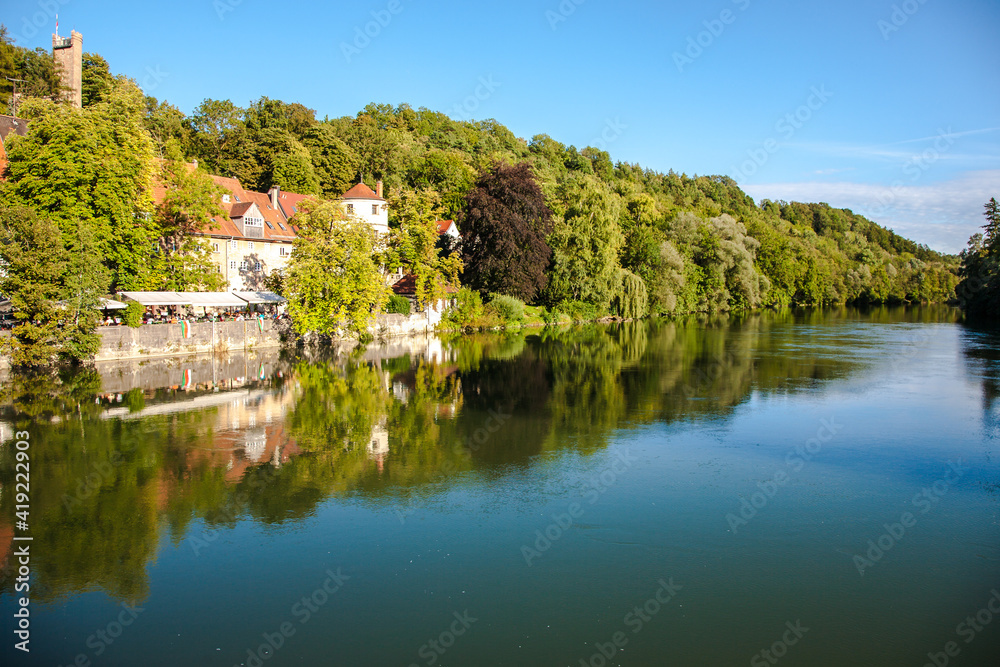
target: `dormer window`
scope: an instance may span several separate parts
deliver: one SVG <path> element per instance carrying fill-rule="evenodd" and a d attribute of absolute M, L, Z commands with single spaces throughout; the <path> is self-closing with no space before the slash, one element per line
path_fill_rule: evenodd
<path fill-rule="evenodd" d="M 263 227 L 264 219 L 256 217 L 248 216 L 244 216 L 243 219 L 245 226 Z"/>
<path fill-rule="evenodd" d="M 224 194 L 223 193 L 222 198 L 223 203 L 230 203 L 230 195 L 228 194 Z"/>

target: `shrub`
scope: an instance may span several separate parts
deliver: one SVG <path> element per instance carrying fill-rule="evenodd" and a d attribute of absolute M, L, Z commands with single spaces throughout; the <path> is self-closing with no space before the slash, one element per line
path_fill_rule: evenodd
<path fill-rule="evenodd" d="M 125 309 L 123 319 L 126 325 L 132 328 L 136 328 L 142 325 L 143 321 L 143 315 L 145 310 L 143 305 L 137 302 L 130 302 Z"/>
<path fill-rule="evenodd" d="M 515 297 L 499 294 L 490 294 L 491 299 L 489 306 L 492 310 L 504 324 L 514 324 L 522 322 L 525 316 L 525 303 Z"/>
<path fill-rule="evenodd" d="M 564 301 L 559 304 L 559 310 L 566 314 L 574 321 L 590 321 L 598 318 L 598 309 L 594 304 L 582 301 L 574 300 L 576 301 Z"/>
<path fill-rule="evenodd" d="M 397 295 L 392 295 L 389 300 L 386 306 L 386 313 L 408 315 L 411 313 L 411 305 L 409 299 L 403 296 Z"/>
<path fill-rule="evenodd" d="M 448 324 L 462 328 L 481 326 L 484 316 L 484 310 L 481 296 L 477 291 L 467 288 L 462 288 L 456 295 L 454 307 L 445 314 L 443 320 Z"/>

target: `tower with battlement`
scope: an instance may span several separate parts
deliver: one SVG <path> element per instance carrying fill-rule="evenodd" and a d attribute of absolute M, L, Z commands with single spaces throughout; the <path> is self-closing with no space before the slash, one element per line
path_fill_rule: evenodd
<path fill-rule="evenodd" d="M 54 33 L 52 37 L 53 58 L 60 77 L 63 90 L 62 97 L 78 108 L 82 108 L 82 35 L 73 29 L 69 38 L 63 38 Z"/>

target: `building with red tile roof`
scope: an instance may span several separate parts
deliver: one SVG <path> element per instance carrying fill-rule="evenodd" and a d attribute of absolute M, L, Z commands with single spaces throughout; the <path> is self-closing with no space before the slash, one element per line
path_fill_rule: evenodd
<path fill-rule="evenodd" d="M 275 271 L 282 271 L 287 264 L 298 232 L 293 220 L 303 201 L 312 196 L 283 191 L 277 185 L 265 193 L 246 190 L 237 178 L 211 175 L 212 181 L 224 191 L 220 204 L 226 215 L 213 217 L 211 226 L 201 230 L 201 234 L 209 239 L 212 258 L 219 272 L 223 274 L 231 290 L 264 290 L 264 279 Z M 384 234 L 388 234 L 388 205 L 381 195 L 382 185 L 379 181 L 377 193 L 361 183 L 353 187 L 340 198 L 346 212 Z M 155 186 L 152 191 L 155 202 L 163 201 L 166 191 L 162 186 Z M 195 162 L 188 167 L 192 170 L 198 168 Z"/>
<path fill-rule="evenodd" d="M 437 228 L 439 235 L 448 235 L 455 239 L 460 237 L 459 231 L 457 226 L 453 220 L 440 220 L 436 222 Z"/>
<path fill-rule="evenodd" d="M 341 200 L 347 214 L 370 225 L 378 232 L 382 234 L 388 234 L 389 230 L 388 221 L 388 205 L 383 196 L 383 182 L 378 180 L 375 192 L 362 182 L 355 185 L 342 195 Z"/>

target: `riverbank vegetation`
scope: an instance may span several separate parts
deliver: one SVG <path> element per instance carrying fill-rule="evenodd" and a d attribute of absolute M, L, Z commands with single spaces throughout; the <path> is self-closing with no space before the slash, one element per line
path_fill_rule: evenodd
<path fill-rule="evenodd" d="M 994 197 L 984 205 L 984 216 L 986 220 L 983 233 L 978 233 L 971 238 L 967 248 L 961 253 L 961 266 L 960 275 L 962 279 L 956 289 L 961 306 L 969 318 L 975 320 L 1000 320 L 1000 205 Z"/>

